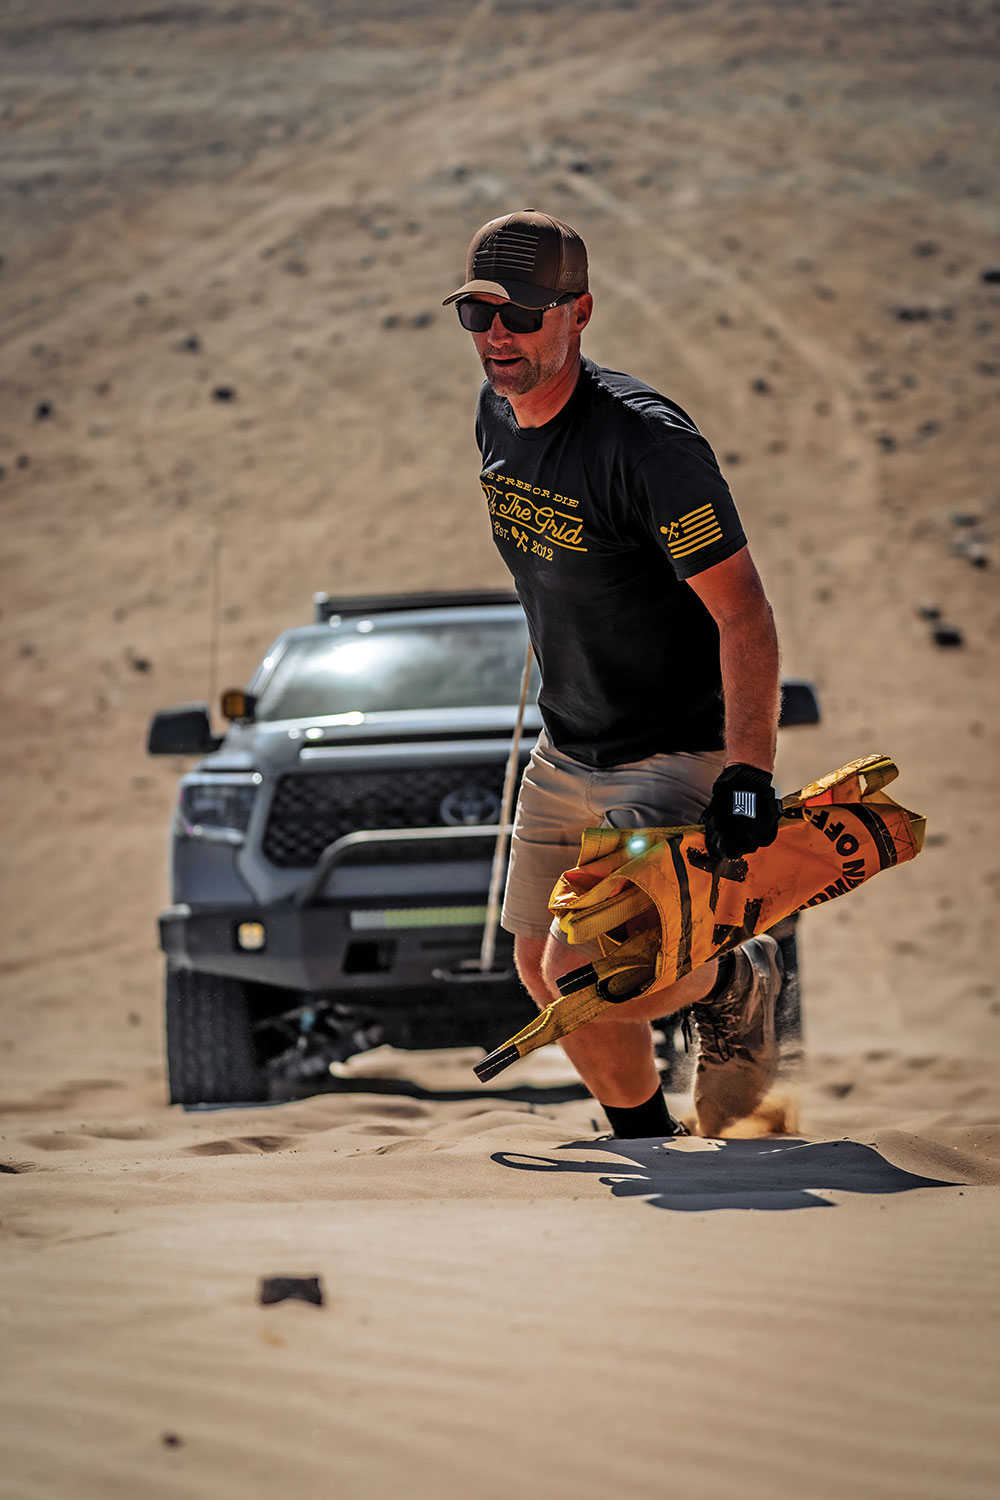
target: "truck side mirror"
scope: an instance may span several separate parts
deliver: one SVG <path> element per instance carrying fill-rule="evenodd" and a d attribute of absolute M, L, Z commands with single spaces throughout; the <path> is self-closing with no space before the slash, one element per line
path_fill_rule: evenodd
<path fill-rule="evenodd" d="M 217 749 L 222 740 L 212 735 L 207 704 L 193 703 L 161 710 L 154 715 L 150 725 L 147 744 L 148 754 L 155 755 L 203 754 Z"/>
<path fill-rule="evenodd" d="M 780 728 L 820 723 L 820 708 L 815 690 L 811 683 L 804 680 L 789 679 L 782 682 L 781 705 L 779 723 Z"/>

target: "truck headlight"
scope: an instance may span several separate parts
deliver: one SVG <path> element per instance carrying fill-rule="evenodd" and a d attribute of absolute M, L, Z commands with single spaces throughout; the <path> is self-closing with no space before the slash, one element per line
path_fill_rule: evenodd
<path fill-rule="evenodd" d="M 234 772 L 211 775 L 203 774 L 184 777 L 181 783 L 177 813 L 181 829 L 187 837 L 242 844 L 255 797 L 262 778 L 259 772 Z"/>

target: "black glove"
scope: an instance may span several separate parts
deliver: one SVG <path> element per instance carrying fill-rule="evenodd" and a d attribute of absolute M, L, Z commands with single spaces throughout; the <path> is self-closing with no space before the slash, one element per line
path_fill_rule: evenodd
<path fill-rule="evenodd" d="M 771 775 L 764 770 L 742 763 L 727 765 L 714 783 L 711 799 L 702 820 L 706 831 L 706 846 L 712 859 L 728 858 L 734 859 L 773 843 L 777 835 L 782 806 L 773 789 Z"/>

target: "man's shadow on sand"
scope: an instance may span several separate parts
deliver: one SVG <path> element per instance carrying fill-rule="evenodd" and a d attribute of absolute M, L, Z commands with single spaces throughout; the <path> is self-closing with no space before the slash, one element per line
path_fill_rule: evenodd
<path fill-rule="evenodd" d="M 655 1140 L 582 1141 L 567 1143 L 561 1150 L 606 1152 L 632 1165 L 596 1160 L 571 1160 L 500 1151 L 490 1157 L 496 1164 L 515 1170 L 595 1175 L 618 1198 L 643 1197 L 653 1207 L 683 1212 L 703 1212 L 721 1209 L 781 1210 L 837 1206 L 819 1195 L 824 1189 L 874 1195 L 961 1185 L 915 1175 L 893 1165 L 872 1148 L 852 1141 L 818 1142 L 773 1137 L 768 1139 L 718 1141 L 713 1149 L 689 1150 Z"/>

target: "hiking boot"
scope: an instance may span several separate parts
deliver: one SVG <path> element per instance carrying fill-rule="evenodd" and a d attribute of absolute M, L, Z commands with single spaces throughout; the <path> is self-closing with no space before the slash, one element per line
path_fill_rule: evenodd
<path fill-rule="evenodd" d="M 783 964 L 777 942 L 767 934 L 749 939 L 731 952 L 734 964 L 731 980 L 719 996 L 693 1004 L 690 1011 L 700 1045 L 694 1085 L 694 1102 L 699 1127 L 703 1136 L 716 1136 L 737 1121 L 753 1113 L 773 1079 L 778 1061 L 775 1028 L 775 1005 L 782 982 Z"/>

